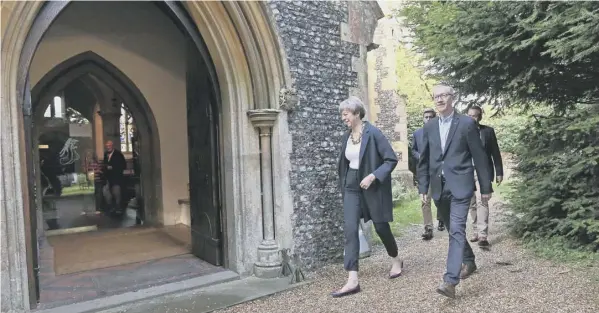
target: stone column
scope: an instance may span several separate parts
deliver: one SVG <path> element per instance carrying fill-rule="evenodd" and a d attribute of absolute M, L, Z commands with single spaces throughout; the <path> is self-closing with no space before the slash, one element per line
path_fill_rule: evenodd
<path fill-rule="evenodd" d="M 121 105 L 121 101 L 117 98 L 113 96 L 111 104 L 101 106 L 99 113 L 102 119 L 102 123 L 104 135 L 104 140 L 105 142 L 109 140 L 113 141 L 113 144 L 115 148 L 120 150 L 120 142 L 121 144 L 120 135 L 120 127 Z"/>
<path fill-rule="evenodd" d="M 258 260 L 255 264 L 254 268 L 254 272 L 257 277 L 264 278 L 275 278 L 279 276 L 281 272 L 282 265 L 279 253 L 279 248 L 275 240 L 274 209 L 272 174 L 272 147 L 271 143 L 272 133 L 272 129 L 280 111 L 272 109 L 261 109 L 248 111 L 248 116 L 254 127 L 259 130 L 261 148 L 261 153 L 262 209 L 263 233 L 263 238 L 258 248 Z"/>

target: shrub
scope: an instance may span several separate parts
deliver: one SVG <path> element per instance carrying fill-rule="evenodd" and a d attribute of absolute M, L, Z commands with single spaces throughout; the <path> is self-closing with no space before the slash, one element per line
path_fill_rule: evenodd
<path fill-rule="evenodd" d="M 556 114 L 540 117 L 519 134 L 518 143 L 515 147 L 516 177 L 510 197 L 510 201 L 515 212 L 520 217 L 515 221 L 513 226 L 516 234 L 529 239 L 559 237 L 564 238 L 568 245 L 577 248 L 589 248 L 596 251 L 599 249 L 599 108 L 595 106 L 585 105 L 560 116 Z"/>
<path fill-rule="evenodd" d="M 407 179 L 407 177 L 403 177 L 403 179 L 395 180 L 392 185 L 392 198 L 394 203 L 396 204 L 403 201 L 408 201 L 418 197 L 417 191 L 413 184 L 413 182 L 411 179 Z"/>
<path fill-rule="evenodd" d="M 497 110 L 489 106 L 484 106 L 485 113 L 481 123 L 489 126 L 494 127 L 501 152 L 513 154 L 515 153 L 519 143 L 519 137 L 521 133 L 529 127 L 530 123 L 534 120 L 530 112 L 544 115 L 549 114 L 552 112 L 551 108 L 544 106 L 538 105 L 533 107 L 529 110 L 525 110 L 520 108 L 504 108 L 500 111 Z"/>

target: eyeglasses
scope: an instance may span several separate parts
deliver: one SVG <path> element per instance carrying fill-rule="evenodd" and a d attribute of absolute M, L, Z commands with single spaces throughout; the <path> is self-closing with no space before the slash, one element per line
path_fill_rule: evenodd
<path fill-rule="evenodd" d="M 433 100 L 443 99 L 447 99 L 449 97 L 454 95 L 451 93 L 445 93 L 443 94 L 435 95 L 433 96 Z"/>

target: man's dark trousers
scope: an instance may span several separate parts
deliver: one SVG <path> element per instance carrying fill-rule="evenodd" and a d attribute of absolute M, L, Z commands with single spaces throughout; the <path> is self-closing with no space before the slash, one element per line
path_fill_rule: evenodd
<path fill-rule="evenodd" d="M 461 199 L 454 198 L 449 188 L 447 188 L 446 183 L 443 179 L 442 184 L 442 192 L 439 200 L 434 200 L 442 222 L 444 222 L 449 234 L 449 245 L 446 269 L 448 269 L 444 276 L 444 281 L 455 285 L 459 283 L 462 264 L 471 263 L 475 263 L 475 256 L 471 247 L 466 238 L 466 226 L 471 198 Z"/>

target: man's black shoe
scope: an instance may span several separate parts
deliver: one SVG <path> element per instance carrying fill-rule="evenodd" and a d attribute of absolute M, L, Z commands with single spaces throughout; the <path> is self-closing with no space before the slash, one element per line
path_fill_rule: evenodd
<path fill-rule="evenodd" d="M 422 235 L 422 239 L 427 241 L 432 239 L 433 237 L 433 231 L 431 227 L 429 226 L 425 227 L 425 230 Z"/>

